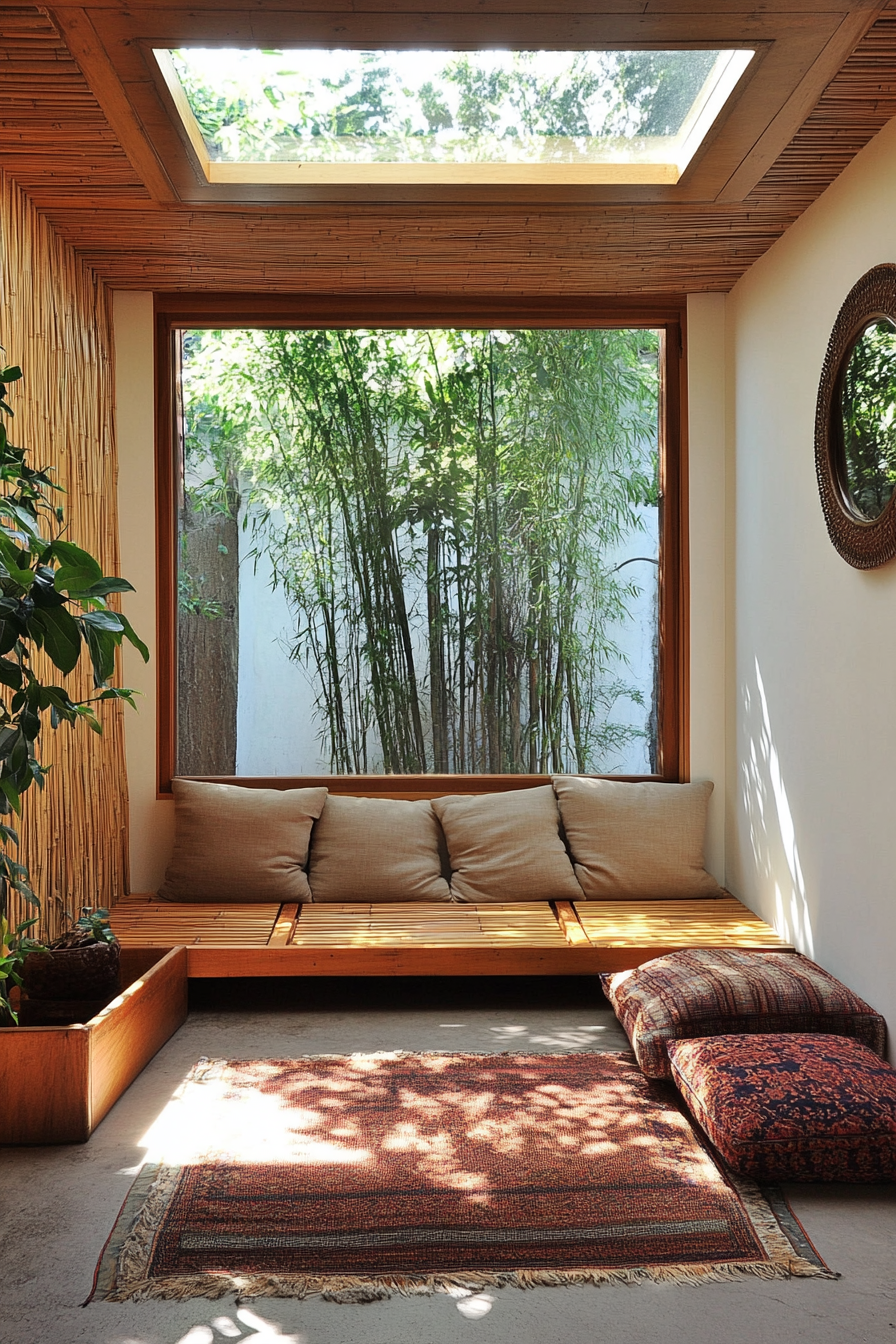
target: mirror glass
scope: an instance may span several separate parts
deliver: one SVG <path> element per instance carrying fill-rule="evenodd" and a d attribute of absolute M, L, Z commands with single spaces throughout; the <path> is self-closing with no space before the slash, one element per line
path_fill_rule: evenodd
<path fill-rule="evenodd" d="M 845 474 L 844 485 L 852 507 L 863 519 L 874 520 L 882 514 L 896 488 L 896 324 L 883 316 L 866 325 L 853 345 L 846 364 L 841 387 L 840 405 L 842 420 Z"/>

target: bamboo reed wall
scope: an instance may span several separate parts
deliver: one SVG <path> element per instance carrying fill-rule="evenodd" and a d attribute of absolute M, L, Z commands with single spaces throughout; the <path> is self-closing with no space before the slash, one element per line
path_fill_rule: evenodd
<path fill-rule="evenodd" d="M 0 172 L 0 337 L 7 363 L 22 365 L 24 379 L 10 390 L 15 417 L 9 426 L 11 440 L 30 449 L 35 465 L 53 465 L 62 486 L 70 539 L 95 555 L 107 574 L 118 574 L 117 474 L 113 419 L 113 377 L 110 317 L 106 287 L 75 255 L 6 175 Z M 23 804 L 20 857 L 30 870 L 32 887 L 43 903 L 41 936 L 53 937 L 66 926 L 63 910 L 76 911 L 82 904 L 111 905 L 127 888 L 127 787 L 121 705 L 107 704 L 99 707 L 105 731 L 101 738 L 82 725 L 52 731 L 47 723 L 38 756 L 52 768 L 44 791 L 32 787 Z M 67 681 L 68 690 L 76 699 L 91 692 L 91 676 L 79 669 Z M 11 903 L 11 914 L 21 913 L 21 904 Z"/>

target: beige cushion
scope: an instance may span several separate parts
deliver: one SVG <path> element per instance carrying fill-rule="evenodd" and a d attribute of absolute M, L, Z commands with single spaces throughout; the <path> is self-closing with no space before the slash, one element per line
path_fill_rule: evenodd
<path fill-rule="evenodd" d="M 489 902 L 561 899 L 570 900 L 582 896 L 559 832 L 559 817 L 555 797 L 549 785 L 484 795 L 455 795 L 434 799 L 432 805 L 444 828 L 452 871 L 451 892 L 454 899 L 467 902 Z"/>
<path fill-rule="evenodd" d="M 689 784 L 635 783 L 560 775 L 553 780 L 569 848 L 574 859 L 576 875 L 585 896 L 592 899 L 688 898 L 723 894 L 715 879 L 705 871 L 703 849 L 707 808 L 713 785 L 710 781 Z"/>
<path fill-rule="evenodd" d="M 175 846 L 159 896 L 166 900 L 185 902 L 310 902 L 311 896 L 305 871 L 312 825 L 323 809 L 328 790 L 323 787 L 285 790 L 262 789 L 176 779 L 172 782 L 175 801 Z"/>
<path fill-rule="evenodd" d="M 429 802 L 349 797 L 330 794 L 314 831 L 308 876 L 314 902 L 372 902 L 419 901 L 448 902 L 451 898 L 447 880 L 443 877 L 440 850 L 440 829 Z"/>

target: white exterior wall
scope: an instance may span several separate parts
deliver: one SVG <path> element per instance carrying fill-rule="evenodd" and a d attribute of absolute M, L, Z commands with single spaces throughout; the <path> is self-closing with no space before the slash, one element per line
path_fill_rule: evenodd
<path fill-rule="evenodd" d="M 732 404 L 736 473 L 734 599 L 733 665 L 729 687 L 735 735 L 729 762 L 728 879 L 736 893 L 896 1024 L 896 881 L 891 847 L 896 799 L 896 563 L 865 573 L 847 566 L 829 542 L 816 488 L 813 439 L 817 387 L 832 325 L 851 286 L 875 264 L 896 261 L 896 121 L 890 123 L 778 243 L 742 279 L 728 298 L 730 356 L 736 390 Z"/>

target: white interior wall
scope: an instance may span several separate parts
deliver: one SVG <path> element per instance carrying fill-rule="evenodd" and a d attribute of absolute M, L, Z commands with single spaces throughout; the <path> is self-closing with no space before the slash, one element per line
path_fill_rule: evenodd
<path fill-rule="evenodd" d="M 155 890 L 161 882 L 173 840 L 173 805 L 170 800 L 157 800 L 156 567 L 154 453 L 154 331 L 152 294 L 122 291 L 113 294 L 116 418 L 119 465 L 118 490 L 121 572 L 134 586 L 137 592 L 123 596 L 123 608 L 135 629 L 149 646 L 151 657 L 147 665 L 126 642 L 123 647 L 123 684 L 139 690 L 138 712 L 125 711 L 125 740 L 129 791 L 131 888 L 135 891 Z"/>
<path fill-rule="evenodd" d="M 691 484 L 691 777 L 715 780 L 707 844 L 707 864 L 720 881 L 724 876 L 724 498 L 724 296 L 695 296 L 688 305 L 689 401 Z M 128 616 L 155 653 L 156 642 L 155 613 L 153 306 L 151 294 L 122 291 L 114 295 L 122 571 L 138 591 L 126 599 Z M 162 881 L 173 838 L 173 803 L 156 798 L 156 675 L 154 659 L 147 669 L 137 656 L 125 650 L 125 683 L 142 690 L 139 715 L 126 715 L 126 741 L 130 797 L 131 886 L 134 891 L 155 890 Z"/>
<path fill-rule="evenodd" d="M 721 883 L 725 881 L 726 681 L 726 606 L 725 573 L 727 517 L 726 432 L 726 296 L 721 294 L 690 295 L 687 308 L 687 411 L 689 526 L 690 638 L 690 776 L 692 780 L 711 779 L 715 786 L 710 802 L 705 849 L 706 866 Z"/>
<path fill-rule="evenodd" d="M 849 290 L 859 277 L 877 263 L 896 262 L 896 121 L 890 123 L 792 228 L 742 279 L 728 298 L 736 469 L 734 637 L 731 681 L 736 737 L 729 758 L 728 882 L 752 907 L 896 1022 L 896 982 L 891 968 L 896 942 L 896 882 L 890 845 L 894 813 L 896 633 L 896 563 L 866 573 L 847 566 L 829 542 L 815 480 L 813 435 L 818 382 L 832 325 Z"/>

